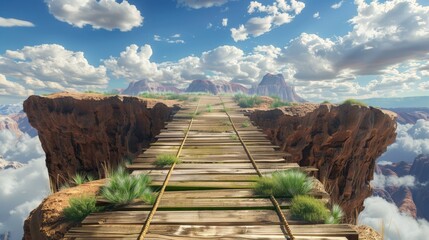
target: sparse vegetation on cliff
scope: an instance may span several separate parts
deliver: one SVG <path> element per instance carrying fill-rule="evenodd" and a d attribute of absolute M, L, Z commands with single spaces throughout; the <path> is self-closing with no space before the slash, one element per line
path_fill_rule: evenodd
<path fill-rule="evenodd" d="M 82 221 L 85 217 L 94 212 L 100 211 L 101 209 L 102 208 L 96 206 L 96 200 L 95 196 L 81 196 L 83 197 L 71 198 L 69 200 L 69 207 L 64 208 L 63 213 L 66 220 L 74 222 L 78 222 Z"/>
<path fill-rule="evenodd" d="M 292 105 L 288 102 L 281 101 L 281 99 L 277 97 L 271 97 L 273 98 L 273 102 L 271 103 L 270 108 L 276 108 L 285 106 L 289 106 Z"/>
<path fill-rule="evenodd" d="M 171 100 L 185 101 L 188 100 L 195 101 L 199 98 L 196 97 L 190 98 L 191 97 L 187 94 L 172 93 L 172 92 L 159 93 L 143 92 L 145 93 L 141 93 L 137 96 L 144 98 L 158 99 Z"/>
<path fill-rule="evenodd" d="M 354 99 L 349 99 L 345 100 L 342 104 L 347 105 L 352 105 L 365 106 L 366 108 L 367 104 L 361 101 Z"/>
<path fill-rule="evenodd" d="M 313 185 L 311 179 L 304 173 L 300 171 L 296 170 L 288 170 L 284 171 L 279 171 L 274 173 L 270 176 L 260 178 L 256 184 L 255 189 L 255 193 L 262 195 L 269 195 L 271 194 L 277 197 L 291 197 L 299 195 L 304 195 L 309 193 L 312 189 Z"/>
<path fill-rule="evenodd" d="M 234 99 L 238 104 L 241 108 L 249 108 L 254 107 L 263 103 L 263 101 L 261 97 L 255 95 L 251 96 L 244 94 L 236 94 L 235 96 L 234 94 Z"/>
<path fill-rule="evenodd" d="M 123 167 L 119 167 L 116 171 L 111 174 L 109 179 L 105 186 L 102 187 L 100 192 L 102 197 L 115 206 L 125 205 L 130 203 L 136 199 L 150 199 L 149 195 L 153 194 L 149 186 L 151 180 L 148 176 L 143 174 L 139 175 L 130 175 Z"/>
<path fill-rule="evenodd" d="M 174 155 L 170 154 L 162 154 L 157 156 L 155 161 L 154 164 L 159 167 L 161 167 L 174 164 L 175 163 L 180 163 L 180 159 Z"/>
<path fill-rule="evenodd" d="M 330 215 L 325 219 L 325 223 L 328 224 L 339 224 L 341 223 L 344 216 L 344 213 L 340 206 L 338 204 L 334 204 L 332 207 Z"/>
<path fill-rule="evenodd" d="M 297 195 L 292 200 L 292 204 L 290 210 L 293 217 L 306 221 L 314 223 L 323 222 L 330 216 L 329 211 L 323 202 L 310 196 L 302 195 Z"/>

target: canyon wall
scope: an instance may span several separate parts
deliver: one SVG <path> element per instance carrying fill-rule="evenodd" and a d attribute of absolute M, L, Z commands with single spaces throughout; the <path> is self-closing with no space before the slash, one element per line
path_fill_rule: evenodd
<path fill-rule="evenodd" d="M 103 175 L 103 166 L 114 166 L 126 158 L 131 158 L 149 144 L 164 126 L 177 106 L 172 101 L 163 103 L 124 96 L 106 96 L 97 94 L 60 93 L 44 97 L 40 96 L 30 96 L 24 103 L 24 109 L 32 126 L 38 130 L 40 140 L 46 155 L 46 163 L 53 187 L 58 188 L 71 176 L 79 172 L 88 172 L 96 176 Z"/>
<path fill-rule="evenodd" d="M 331 194 L 332 201 L 341 205 L 347 216 L 349 222 L 354 222 L 359 212 L 363 210 L 363 200 L 371 195 L 372 190 L 369 183 L 373 178 L 376 159 L 386 150 L 387 146 L 395 141 L 396 114 L 375 108 L 354 105 L 308 104 L 301 104 L 295 106 L 265 111 L 257 110 L 250 114 L 251 120 L 264 130 L 274 144 L 280 146 L 282 151 L 292 154 L 293 160 L 303 166 L 311 166 L 320 169 L 314 175 L 325 185 L 325 189 Z"/>

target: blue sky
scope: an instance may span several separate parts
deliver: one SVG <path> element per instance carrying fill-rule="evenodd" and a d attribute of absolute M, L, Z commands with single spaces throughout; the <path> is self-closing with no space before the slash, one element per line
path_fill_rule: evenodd
<path fill-rule="evenodd" d="M 428 0 L 354 1 L 265 0 L 257 1 L 210 0 L 132 0 L 128 1 L 98 0 L 16 0 L 0 2 L 0 87 L 0 101 L 5 103 L 18 102 L 30 95 L 60 91 L 79 91 L 90 90 L 107 91 L 114 88 L 124 88 L 132 81 L 144 79 L 186 87 L 189 82 L 197 78 L 208 78 L 242 83 L 249 86 L 258 82 L 267 72 L 282 73 L 288 81 L 296 86 L 298 93 L 307 99 L 317 101 L 326 99 L 338 101 L 347 98 L 429 95 L 429 4 Z"/>

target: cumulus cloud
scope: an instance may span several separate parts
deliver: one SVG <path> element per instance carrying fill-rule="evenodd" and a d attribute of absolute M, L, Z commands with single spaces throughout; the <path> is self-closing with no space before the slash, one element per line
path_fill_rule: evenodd
<path fill-rule="evenodd" d="M 385 239 L 389 240 L 404 239 L 409 239 L 422 240 L 426 239 L 429 234 L 429 223 L 423 219 L 415 219 L 410 216 L 400 212 L 396 206 L 379 197 L 370 197 L 365 200 L 364 204 L 365 210 L 359 214 L 359 224 L 364 224 L 370 226 L 380 232 L 381 232 L 381 225 L 383 225 L 384 231 Z"/>
<path fill-rule="evenodd" d="M 186 42 L 182 39 L 180 39 L 181 35 L 182 34 L 174 34 L 169 37 L 164 37 L 166 38 L 159 36 L 161 35 L 154 35 L 154 41 L 161 42 L 172 43 L 179 44 L 183 44 Z"/>
<path fill-rule="evenodd" d="M 12 239 L 20 239 L 22 235 L 22 230 L 23 222 L 30 212 L 33 209 L 38 205 L 45 196 L 49 194 L 48 174 L 45 164 L 45 155 L 41 147 L 41 144 L 37 136 L 32 138 L 25 134 L 21 136 L 17 136 L 9 130 L 2 130 L 0 133 L 0 153 L 6 161 L 17 161 L 26 164 L 22 167 L 17 169 L 8 169 L 0 171 L 0 180 L 1 184 L 0 193 L 0 226 L 0 233 L 11 232 Z"/>
<path fill-rule="evenodd" d="M 177 1 L 180 6 L 184 6 L 195 9 L 206 8 L 221 6 L 228 2 L 230 0 L 179 0 Z"/>
<path fill-rule="evenodd" d="M 34 27 L 34 24 L 28 21 L 21 20 L 13 18 L 6 18 L 0 17 L 0 27 Z"/>
<path fill-rule="evenodd" d="M 34 46 L 27 46 L 17 51 L 8 50 L 2 55 L 0 55 L 0 72 L 9 79 L 13 78 L 15 83 L 19 81 L 27 90 L 26 91 L 15 85 L 15 89 L 23 94 L 27 93 L 31 90 L 53 91 L 98 89 L 107 87 L 108 80 L 105 67 L 101 66 L 97 67 L 90 65 L 85 57 L 83 52 L 75 52 L 65 49 L 63 46 L 55 44 L 45 44 Z"/>
<path fill-rule="evenodd" d="M 318 19 L 320 19 L 320 14 L 321 13 L 317 12 L 313 14 L 313 18 Z"/>
<path fill-rule="evenodd" d="M 394 175 L 390 176 L 386 176 L 382 174 L 374 174 L 374 178 L 371 182 L 371 186 L 374 188 L 381 189 L 385 189 L 385 187 L 414 187 L 416 183 L 415 181 L 415 177 L 410 175 L 408 175 L 400 177 Z"/>
<path fill-rule="evenodd" d="M 17 97 L 21 97 L 30 95 L 34 93 L 34 91 L 26 89 L 25 87 L 15 82 L 10 81 L 6 79 L 6 77 L 2 74 L 0 74 L 0 96 Z"/>
<path fill-rule="evenodd" d="M 90 25 L 95 29 L 104 29 L 109 30 L 118 29 L 121 31 L 129 31 L 135 27 L 141 26 L 143 22 L 143 18 L 140 12 L 135 5 L 130 4 L 125 0 L 119 3 L 114 0 L 45 0 L 48 6 L 50 13 L 57 19 L 61 21 L 66 22 L 71 25 L 81 28 L 86 25 Z"/>
<path fill-rule="evenodd" d="M 337 9 L 341 7 L 344 1 L 342 0 L 341 1 L 332 5 L 331 6 L 332 9 Z"/>
<path fill-rule="evenodd" d="M 387 150 L 379 159 L 381 161 L 386 161 L 397 162 L 401 161 L 412 162 L 418 154 L 429 154 L 429 122 L 422 119 L 418 119 L 415 125 L 409 124 L 404 125 L 398 124 L 396 132 L 397 132 L 396 142 L 389 146 Z"/>
<path fill-rule="evenodd" d="M 291 22 L 305 7 L 305 3 L 300 1 L 295 0 L 291 0 L 289 5 L 286 0 L 277 0 L 271 5 L 264 5 L 259 2 L 255 1 L 251 1 L 248 7 L 248 14 L 254 15 L 255 14 L 261 14 L 265 16 L 259 17 L 252 17 L 244 24 L 239 25 L 238 28 L 231 28 L 231 36 L 235 42 L 243 41 L 249 38 L 249 36 L 257 37 L 266 33 L 277 27 Z"/>

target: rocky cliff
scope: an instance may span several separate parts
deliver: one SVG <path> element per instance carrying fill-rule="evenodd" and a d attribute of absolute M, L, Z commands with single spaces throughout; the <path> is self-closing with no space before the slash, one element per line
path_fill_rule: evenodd
<path fill-rule="evenodd" d="M 294 87 L 288 84 L 285 80 L 282 74 L 273 75 L 269 73 L 264 76 L 259 85 L 251 89 L 249 93 L 264 96 L 275 96 L 279 98 L 284 101 L 291 102 L 305 102 L 305 100 L 296 94 Z"/>
<path fill-rule="evenodd" d="M 117 96 L 108 97 L 97 94 L 60 93 L 44 97 L 38 96 L 30 96 L 24 103 L 24 109 L 32 126 L 38 130 L 41 143 L 46 155 L 46 163 L 50 176 L 50 180 L 58 188 L 69 176 L 73 176 L 76 172 L 91 172 L 95 177 L 103 174 L 102 168 L 107 165 L 114 166 L 126 157 L 131 157 L 149 144 L 159 132 L 171 115 L 174 109 L 172 105 L 168 106 L 163 103 L 149 102 L 135 97 Z"/>
<path fill-rule="evenodd" d="M 249 90 L 245 87 L 239 84 L 235 83 L 231 83 L 224 81 L 218 81 L 214 82 L 210 80 L 194 80 L 188 87 L 185 92 L 203 92 L 210 93 L 216 95 L 222 93 L 236 93 L 240 92 L 243 93 L 247 93 L 248 91 Z"/>
<path fill-rule="evenodd" d="M 300 104 L 300 105 L 265 111 L 257 110 L 251 113 L 250 118 L 267 133 L 272 142 L 280 146 L 283 151 L 291 153 L 294 160 L 302 166 L 313 166 L 320 170 L 315 174 L 331 195 L 333 201 L 339 203 L 343 208 L 349 220 L 353 221 L 357 218 L 357 214 L 363 209 L 363 200 L 371 195 L 370 181 L 373 177 L 376 159 L 386 150 L 387 146 L 395 141 L 396 115 L 391 112 L 369 107 L 363 107 L 355 105 L 341 105 L 337 106 L 329 104 Z"/>
<path fill-rule="evenodd" d="M 159 83 L 147 80 L 141 80 L 139 81 L 131 82 L 129 85 L 122 93 L 128 95 L 137 95 L 143 92 L 170 92 L 179 93 L 183 91 L 173 86 L 165 86 Z"/>

